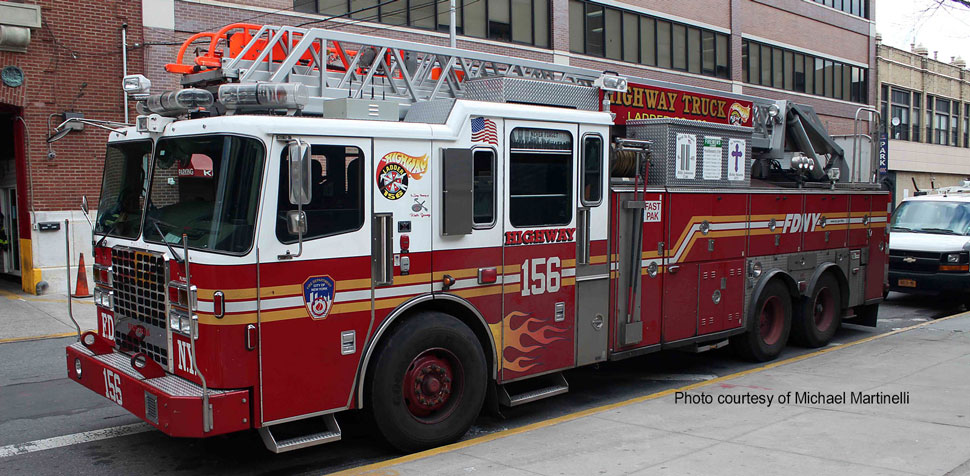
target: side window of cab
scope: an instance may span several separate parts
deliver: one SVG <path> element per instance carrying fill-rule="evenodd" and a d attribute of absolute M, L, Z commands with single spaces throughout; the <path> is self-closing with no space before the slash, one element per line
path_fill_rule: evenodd
<path fill-rule="evenodd" d="M 311 145 L 311 175 L 312 191 L 310 203 L 302 207 L 307 219 L 307 232 L 303 237 L 303 241 L 350 232 L 360 229 L 364 222 L 364 199 L 363 152 L 355 146 L 325 145 Z M 280 162 L 280 180 L 278 190 L 278 206 L 276 224 L 276 234 L 281 243 L 287 244 L 296 243 L 298 236 L 288 232 L 286 224 L 287 211 L 296 210 L 297 206 L 289 202 L 288 187 L 287 151 L 283 150 Z"/>

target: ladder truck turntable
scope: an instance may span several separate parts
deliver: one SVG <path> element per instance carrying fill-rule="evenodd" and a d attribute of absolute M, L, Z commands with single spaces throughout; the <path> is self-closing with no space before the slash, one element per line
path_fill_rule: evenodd
<path fill-rule="evenodd" d="M 171 436 L 201 437 L 257 428 L 269 450 L 280 452 L 341 439 L 336 413 L 367 408 L 390 443 L 408 452 L 456 440 L 467 431 L 487 399 L 511 407 L 568 391 L 563 370 L 668 349 L 703 351 L 729 344 L 750 360 L 774 359 L 790 339 L 804 346 L 825 346 L 843 321 L 873 326 L 886 284 L 887 193 L 870 179 L 873 166 L 858 159 L 858 144 L 848 160 L 810 107 L 553 64 L 313 28 L 239 24 L 192 36 L 166 70 L 182 75 L 182 89 L 153 95 L 144 76 L 125 77 L 124 90 L 139 103 L 136 125 L 112 129 L 95 229 L 94 270 L 98 326 L 66 349 L 68 375 Z M 194 62 L 182 62 L 185 49 L 200 38 L 211 43 Z M 282 436 L 286 422 L 319 422 L 317 430 Z"/>

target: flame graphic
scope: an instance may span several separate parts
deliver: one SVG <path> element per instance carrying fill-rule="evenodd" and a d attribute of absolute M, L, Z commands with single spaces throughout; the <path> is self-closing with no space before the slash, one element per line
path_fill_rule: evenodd
<path fill-rule="evenodd" d="M 546 324 L 552 318 L 538 318 L 529 313 L 514 311 L 507 315 L 503 321 L 504 329 L 503 338 L 505 346 L 502 355 L 503 369 L 515 372 L 523 372 L 541 364 L 539 360 L 545 345 L 558 341 L 565 340 L 569 330 L 559 328 L 552 324 Z"/>

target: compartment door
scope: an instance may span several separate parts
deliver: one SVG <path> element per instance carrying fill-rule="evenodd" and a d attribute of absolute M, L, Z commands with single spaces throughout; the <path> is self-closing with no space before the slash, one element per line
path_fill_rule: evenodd
<path fill-rule="evenodd" d="M 822 195 L 810 194 L 805 197 L 805 209 L 801 227 L 804 232 L 804 250 L 808 251 L 817 250 L 843 248 L 847 240 L 849 195 Z"/>
<path fill-rule="evenodd" d="M 606 142 L 608 131 L 604 128 L 581 126 L 580 158 L 577 170 L 579 176 L 577 220 L 576 283 L 575 289 L 576 315 L 576 366 L 607 360 L 610 328 L 609 322 L 610 266 L 607 254 L 608 216 L 608 160 Z"/>

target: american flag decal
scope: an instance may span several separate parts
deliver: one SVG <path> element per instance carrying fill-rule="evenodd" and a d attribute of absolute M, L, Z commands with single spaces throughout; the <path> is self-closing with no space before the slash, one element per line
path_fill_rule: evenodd
<path fill-rule="evenodd" d="M 481 117 L 471 119 L 472 134 L 471 138 L 473 142 L 485 142 L 493 145 L 497 145 L 497 130 L 494 121 Z"/>

